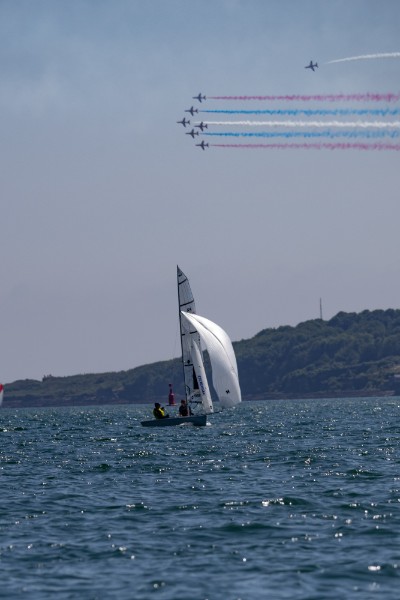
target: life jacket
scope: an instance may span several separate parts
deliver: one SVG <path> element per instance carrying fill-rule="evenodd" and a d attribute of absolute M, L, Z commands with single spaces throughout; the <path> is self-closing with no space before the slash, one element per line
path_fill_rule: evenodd
<path fill-rule="evenodd" d="M 159 407 L 155 407 L 153 410 L 153 414 L 156 419 L 160 419 L 165 418 L 165 413 L 163 408 Z"/>

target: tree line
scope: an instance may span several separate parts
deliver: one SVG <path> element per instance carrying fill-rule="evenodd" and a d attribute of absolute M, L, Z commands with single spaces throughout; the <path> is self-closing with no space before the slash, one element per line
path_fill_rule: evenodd
<path fill-rule="evenodd" d="M 244 399 L 275 397 L 303 397 L 314 394 L 330 396 L 349 394 L 385 393 L 394 389 L 395 375 L 400 372 L 400 310 L 388 309 L 350 313 L 340 312 L 330 320 L 314 319 L 292 326 L 264 329 L 252 338 L 235 342 L 234 347 L 237 358 L 241 390 Z M 66 377 L 45 376 L 42 381 L 24 380 L 7 385 L 5 398 L 20 405 L 39 404 L 67 404 L 132 403 L 151 402 L 158 400 L 166 402 L 168 391 L 168 383 L 172 383 L 177 397 L 183 396 L 182 369 L 180 358 L 145 365 L 125 371 L 96 374 L 83 374 Z M 206 358 L 206 371 L 210 367 Z"/>

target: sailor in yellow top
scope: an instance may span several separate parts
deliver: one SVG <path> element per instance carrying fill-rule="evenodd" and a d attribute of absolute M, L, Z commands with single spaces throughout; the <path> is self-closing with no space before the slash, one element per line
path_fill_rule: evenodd
<path fill-rule="evenodd" d="M 164 409 L 160 404 L 156 402 L 153 410 L 153 414 L 156 420 L 157 419 L 161 419 L 169 417 L 169 415 L 167 414 L 165 414 L 165 410 Z"/>

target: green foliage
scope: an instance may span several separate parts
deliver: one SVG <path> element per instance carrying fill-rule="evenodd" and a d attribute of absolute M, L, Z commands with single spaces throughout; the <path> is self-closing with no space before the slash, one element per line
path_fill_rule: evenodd
<path fill-rule="evenodd" d="M 364 311 L 360 314 L 340 312 L 329 321 L 315 320 L 302 323 L 295 327 L 283 327 L 261 331 L 253 339 L 242 342 L 236 346 L 242 389 L 250 395 L 255 395 L 264 393 L 289 394 L 325 393 L 331 395 L 337 393 L 374 390 L 383 391 L 391 388 L 393 371 L 396 364 L 400 363 L 400 310 L 388 310 Z"/>
<path fill-rule="evenodd" d="M 373 390 L 384 391 L 393 388 L 393 372 L 399 371 L 400 359 L 400 310 L 391 309 L 348 313 L 340 312 L 328 322 L 318 319 L 301 323 L 295 327 L 285 326 L 274 329 L 265 329 L 252 338 L 234 343 L 238 364 L 242 393 L 244 398 L 278 395 L 297 396 L 317 393 L 331 395 L 349 392 L 365 393 Z M 182 368 L 180 358 L 138 367 L 127 371 L 97 374 L 87 374 L 68 377 L 45 376 L 42 381 L 26 380 L 7 385 L 7 397 L 21 403 L 32 401 L 52 402 L 56 404 L 115 402 L 148 402 L 158 400 L 167 403 L 168 383 L 172 383 L 177 399 L 184 393 L 182 381 Z"/>

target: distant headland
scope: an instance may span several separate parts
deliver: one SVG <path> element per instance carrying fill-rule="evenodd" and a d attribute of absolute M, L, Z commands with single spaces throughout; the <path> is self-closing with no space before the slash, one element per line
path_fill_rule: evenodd
<path fill-rule="evenodd" d="M 400 309 L 387 309 L 349 313 L 341 312 L 328 321 L 314 319 L 292 326 L 264 329 L 252 338 L 233 343 L 237 359 L 243 400 L 254 400 L 290 398 L 346 397 L 400 394 Z M 140 366 L 126 371 L 76 375 L 64 377 L 45 375 L 42 380 L 19 380 L 5 385 L 3 407 L 70 406 L 113 404 L 137 404 L 157 401 L 168 403 L 169 383 L 173 383 L 175 397 L 183 396 L 181 359 L 176 359 Z"/>

